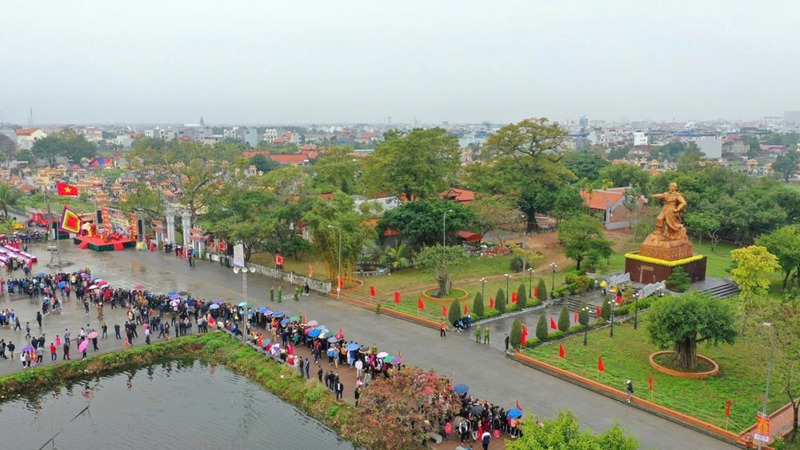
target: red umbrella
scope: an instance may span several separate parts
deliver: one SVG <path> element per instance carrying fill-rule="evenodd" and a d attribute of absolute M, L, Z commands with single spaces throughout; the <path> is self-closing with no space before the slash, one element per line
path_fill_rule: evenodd
<path fill-rule="evenodd" d="M 95 331 L 93 331 L 89 333 L 88 332 L 87 337 L 90 339 L 94 339 L 98 337 L 99 335 L 99 333 Z"/>
<path fill-rule="evenodd" d="M 145 289 L 145 286 L 140 284 L 136 284 L 138 285 L 134 286 L 134 290 L 141 290 Z"/>

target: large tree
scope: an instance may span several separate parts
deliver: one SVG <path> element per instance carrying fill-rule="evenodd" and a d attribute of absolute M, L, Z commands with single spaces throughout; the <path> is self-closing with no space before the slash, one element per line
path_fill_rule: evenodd
<path fill-rule="evenodd" d="M 363 182 L 367 191 L 374 194 L 384 192 L 400 195 L 409 200 L 432 198 L 452 185 L 460 165 L 460 151 L 457 139 L 442 128 L 415 129 L 408 133 L 390 131 L 384 134 L 384 141 L 377 146 L 373 154 L 363 160 Z"/>
<path fill-rule="evenodd" d="M 599 156 L 592 153 L 580 152 L 573 152 L 565 155 L 563 158 L 564 165 L 575 174 L 578 179 L 586 179 L 590 181 L 594 181 L 600 179 L 600 171 L 611 163 Z"/>
<path fill-rule="evenodd" d="M 664 349 L 672 348 L 675 352 L 675 362 L 679 367 L 690 370 L 696 368 L 697 344 L 706 342 L 710 345 L 717 345 L 721 343 L 733 344 L 737 335 L 733 313 L 726 304 L 715 300 L 709 294 L 687 293 L 680 296 L 665 297 L 654 303 L 648 314 L 648 329 L 651 342 L 659 348 Z"/>
<path fill-rule="evenodd" d="M 791 405 L 793 412 L 792 432 L 790 437 L 791 443 L 796 441 L 798 429 L 798 411 L 800 407 L 800 300 L 793 296 L 789 296 L 785 301 L 773 304 L 763 310 L 763 322 L 771 322 L 771 326 L 761 328 L 765 333 L 774 333 L 774 336 L 763 336 L 764 342 L 774 337 L 776 342 L 777 352 L 775 364 L 776 370 L 776 387 L 786 395 Z"/>
<path fill-rule="evenodd" d="M 492 233 L 499 240 L 501 245 L 504 245 L 505 236 L 507 232 L 512 232 L 521 231 L 524 227 L 524 220 L 521 212 L 507 197 L 483 196 L 470 203 L 469 207 L 474 213 L 474 226 L 477 227 L 474 231 L 484 236 L 488 233 Z"/>
<path fill-rule="evenodd" d="M 753 245 L 749 247 L 733 250 L 731 256 L 735 266 L 731 271 L 731 278 L 738 284 L 740 291 L 739 295 L 742 312 L 742 320 L 741 335 L 745 334 L 749 316 L 754 311 L 758 309 L 761 298 L 765 295 L 769 287 L 770 282 L 767 275 L 778 270 L 780 266 L 777 257 L 769 252 L 766 247 Z"/>
<path fill-rule="evenodd" d="M 469 228 L 472 223 L 473 211 L 458 203 L 436 199 L 434 200 L 421 200 L 405 203 L 401 206 L 386 212 L 380 220 L 377 229 L 378 235 L 382 238 L 386 230 L 399 230 L 402 237 L 414 251 L 423 247 L 442 243 L 443 234 L 447 243 L 452 243 L 457 231 Z"/>
<path fill-rule="evenodd" d="M 66 130 L 59 133 L 55 133 L 48 136 L 35 142 L 31 150 L 32 156 L 38 159 L 45 160 L 50 167 L 55 167 L 59 158 L 62 157 L 72 163 L 78 163 L 85 158 L 89 159 L 95 157 L 97 153 L 96 145 L 87 141 L 83 135 L 80 135 L 71 130 Z"/>
<path fill-rule="evenodd" d="M 786 153 L 778 156 L 772 164 L 772 168 L 775 174 L 781 177 L 786 182 L 797 173 L 798 165 L 800 162 L 800 155 L 795 151 L 790 151 Z"/>
<path fill-rule="evenodd" d="M 438 245 L 423 248 L 417 255 L 415 259 L 415 263 L 418 267 L 431 270 L 434 277 L 439 287 L 439 296 L 447 296 L 450 292 L 452 283 L 450 275 L 453 268 L 465 259 L 464 252 L 461 246 L 454 246 L 442 247 L 439 243 Z"/>
<path fill-rule="evenodd" d="M 785 292 L 788 281 L 793 272 L 797 272 L 800 267 L 800 231 L 796 225 L 788 225 L 766 235 L 762 235 L 757 241 L 758 245 L 762 245 L 772 254 L 776 256 L 784 275 L 782 288 Z"/>
<path fill-rule="evenodd" d="M 0 211 L 1 209 L 7 218 L 9 210 L 17 206 L 22 196 L 22 192 L 6 183 L 2 183 L 0 186 Z"/>
<path fill-rule="evenodd" d="M 613 252 L 611 242 L 605 239 L 603 235 L 603 226 L 601 222 L 592 216 L 580 214 L 569 217 L 561 222 L 558 227 L 558 232 L 559 240 L 565 251 L 567 257 L 575 260 L 577 264 L 577 269 L 580 270 L 582 261 L 586 258 L 591 255 L 599 259 L 604 258 L 608 258 Z"/>
<path fill-rule="evenodd" d="M 334 195 L 331 201 L 316 200 L 304 217 L 313 243 L 325 266 L 331 280 L 335 280 L 338 272 L 339 257 L 341 253 L 341 263 L 342 267 L 341 276 L 343 280 L 347 280 L 355 269 L 355 265 L 364 245 L 366 238 L 372 236 L 370 227 L 365 224 L 360 213 L 354 209 L 353 198 L 341 192 Z"/>
<path fill-rule="evenodd" d="M 352 156 L 353 148 L 348 146 L 337 146 L 330 149 L 314 162 L 312 167 L 314 174 L 312 180 L 316 189 L 323 192 L 331 192 L 339 190 L 350 195 L 357 194 L 357 186 L 358 174 L 360 170 L 360 161 Z"/>
<path fill-rule="evenodd" d="M 629 186 L 637 189 L 641 191 L 646 187 L 650 177 L 648 173 L 637 165 L 626 163 L 619 163 L 607 166 L 600 170 L 599 177 L 602 180 L 608 180 L 613 187 L 622 187 Z"/>
<path fill-rule="evenodd" d="M 624 431 L 617 422 L 610 428 L 599 434 L 595 434 L 590 431 L 582 431 L 577 416 L 569 411 L 559 411 L 558 417 L 540 422 L 530 417 L 524 420 L 520 427 L 522 433 L 519 439 L 505 440 L 505 449 L 510 450 L 548 450 L 553 449 L 580 450 L 635 450 L 639 448 L 638 440 L 632 436 L 626 436 Z"/>

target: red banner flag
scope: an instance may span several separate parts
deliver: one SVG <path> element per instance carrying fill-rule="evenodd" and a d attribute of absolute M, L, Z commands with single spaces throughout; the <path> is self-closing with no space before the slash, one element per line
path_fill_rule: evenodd
<path fill-rule="evenodd" d="M 573 316 L 574 322 L 574 323 L 578 323 L 579 321 L 579 315 L 577 311 L 575 311 Z"/>
<path fill-rule="evenodd" d="M 398 304 L 400 303 L 401 297 L 400 293 L 399 292 L 395 292 L 394 295 L 394 302 Z"/>
<path fill-rule="evenodd" d="M 463 313 L 464 315 L 468 314 L 468 306 L 466 303 L 464 306 Z"/>
<path fill-rule="evenodd" d="M 375 298 L 376 294 L 374 286 L 370 286 L 370 296 Z"/>
<path fill-rule="evenodd" d="M 425 308 L 424 302 L 422 298 L 418 298 L 418 309 L 422 310 L 426 309 Z"/>
<path fill-rule="evenodd" d="M 284 257 L 278 254 L 276 254 L 275 257 L 275 264 L 278 266 L 282 266 L 284 263 Z"/>
<path fill-rule="evenodd" d="M 616 295 L 615 300 L 617 306 L 621 305 L 622 299 L 622 292 L 619 290 L 618 290 Z"/>
<path fill-rule="evenodd" d="M 522 347 L 527 345 L 527 341 L 528 333 L 526 325 L 523 324 L 522 328 L 521 339 L 520 339 Z"/>
<path fill-rule="evenodd" d="M 309 278 L 313 278 L 314 273 L 314 269 L 313 266 L 309 265 Z"/>
<path fill-rule="evenodd" d="M 518 301 L 518 293 L 516 292 L 512 292 L 512 297 L 511 299 L 512 303 L 517 303 Z"/>
<path fill-rule="evenodd" d="M 533 295 L 536 299 L 537 298 L 539 297 L 538 288 L 539 287 L 535 287 L 533 290 Z"/>
<path fill-rule="evenodd" d="M 556 330 L 558 330 L 558 327 L 553 317 L 550 317 L 550 325 L 551 329 Z"/>
<path fill-rule="evenodd" d="M 726 406 L 725 413 L 726 417 L 730 417 L 731 407 L 732 407 L 732 403 L 729 399 L 727 402 L 726 400 Z"/>
<path fill-rule="evenodd" d="M 565 359 L 565 350 L 562 344 L 559 349 L 559 357 L 563 359 L 564 357 Z"/>
<path fill-rule="evenodd" d="M 490 301 L 489 303 L 490 309 L 494 309 L 495 307 L 495 301 L 493 297 L 490 297 Z"/>
<path fill-rule="evenodd" d="M 604 363 L 601 356 L 598 359 L 598 365 L 597 367 L 599 372 L 604 372 L 605 369 L 604 364 Z"/>
<path fill-rule="evenodd" d="M 339 277 L 338 282 L 338 286 L 339 290 L 342 290 L 343 288 L 343 278 L 341 277 Z"/>
<path fill-rule="evenodd" d="M 448 311 L 447 306 L 442 305 L 442 313 L 443 317 L 447 317 L 448 313 Z"/>
<path fill-rule="evenodd" d="M 648 379 L 649 386 L 649 390 L 652 391 L 653 391 L 653 378 L 651 374 Z"/>
<path fill-rule="evenodd" d="M 597 306 L 596 309 L 596 318 L 599 318 L 601 315 L 601 306 Z"/>
<path fill-rule="evenodd" d="M 56 183 L 57 193 L 58 196 L 71 196 L 76 197 L 79 195 L 77 187 L 67 184 L 58 182 Z"/>
<path fill-rule="evenodd" d="M 81 226 L 81 220 L 79 216 L 65 205 L 62 214 L 60 226 L 60 229 L 72 233 L 79 233 Z"/>

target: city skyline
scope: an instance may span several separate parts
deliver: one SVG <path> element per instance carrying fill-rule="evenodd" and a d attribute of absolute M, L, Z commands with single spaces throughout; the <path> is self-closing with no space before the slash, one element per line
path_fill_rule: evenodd
<path fill-rule="evenodd" d="M 173 0 L 167 3 L 119 1 L 107 2 L 78 1 L 67 4 L 46 0 L 38 2 L 12 1 L 6 11 L 21 20 L 8 21 L 0 31 L 0 66 L 5 88 L 0 103 L 4 122 L 26 124 L 32 108 L 35 124 L 188 123 L 203 117 L 210 124 L 386 123 L 390 116 L 393 123 L 512 123 L 526 117 L 546 116 L 556 121 L 576 120 L 580 116 L 615 122 L 623 118 L 663 121 L 750 120 L 800 109 L 800 67 L 780 62 L 789 58 L 800 33 L 787 18 L 799 16 L 800 3 L 779 0 L 762 9 L 754 2 L 702 2 L 671 1 L 658 7 L 634 2 L 547 2 L 501 1 L 490 5 L 475 1 L 379 3 L 310 1 L 297 4 Z"/>

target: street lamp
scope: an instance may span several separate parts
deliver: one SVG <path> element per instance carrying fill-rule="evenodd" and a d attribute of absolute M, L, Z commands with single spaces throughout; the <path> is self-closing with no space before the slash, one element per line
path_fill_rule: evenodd
<path fill-rule="evenodd" d="M 768 363 L 768 370 L 767 374 L 764 398 L 763 407 L 762 411 L 764 416 L 767 416 L 768 400 L 771 377 L 771 372 L 772 368 L 775 344 L 775 340 L 776 330 L 772 323 L 768 322 L 763 322 L 763 326 L 772 328 L 770 351 L 770 355 Z M 762 449 L 763 442 L 759 440 L 758 448 Z"/>
<path fill-rule="evenodd" d="M 641 298 L 642 294 L 641 293 L 637 293 L 634 299 L 634 307 L 635 311 L 634 316 L 634 330 L 638 329 L 638 303 Z"/>
<path fill-rule="evenodd" d="M 552 274 L 551 291 L 551 297 L 554 290 L 554 282 L 555 274 L 558 268 L 558 265 L 555 263 L 551 263 L 550 266 L 552 270 Z"/>
<path fill-rule="evenodd" d="M 337 230 L 338 234 L 338 260 L 337 283 L 337 299 L 340 299 L 341 288 L 342 284 L 341 271 L 341 262 L 342 240 L 342 230 L 338 227 L 328 223 L 327 227 L 333 229 Z"/>
<path fill-rule="evenodd" d="M 613 338 L 614 336 L 614 313 L 616 301 L 614 299 L 610 299 L 609 301 L 610 305 L 610 324 L 611 322 L 610 331 L 610 337 Z"/>
<path fill-rule="evenodd" d="M 530 266 L 527 270 L 529 274 L 529 293 L 528 297 L 531 298 L 533 298 L 532 284 L 532 275 L 534 271 L 535 270 L 531 267 Z"/>
<path fill-rule="evenodd" d="M 511 297 L 509 290 L 509 285 L 510 275 L 508 274 L 504 274 L 505 277 L 507 282 L 507 286 L 506 293 L 507 299 L 510 299 Z"/>
<path fill-rule="evenodd" d="M 249 296 L 248 295 L 248 290 L 247 277 L 248 273 L 255 273 L 256 270 L 255 267 L 238 266 L 234 266 L 232 270 L 237 275 L 241 270 L 242 276 L 242 300 L 245 305 L 243 308 L 243 312 L 247 312 L 244 310 L 247 306 Z M 243 340 L 246 340 L 246 325 L 244 330 L 242 330 L 242 336 Z M 246 313 L 242 320 L 242 323 L 246 323 Z"/>
<path fill-rule="evenodd" d="M 482 300 L 485 301 L 485 285 L 487 281 L 485 278 L 481 278 L 480 281 L 482 288 L 482 293 L 481 291 L 482 296 Z"/>
<path fill-rule="evenodd" d="M 584 325 L 584 336 L 583 345 L 587 347 L 588 339 L 588 320 L 587 323 L 582 325 Z M 586 315 L 588 318 L 591 308 L 587 305 L 582 308 L 582 310 Z"/>

